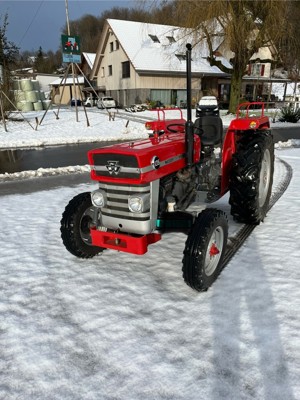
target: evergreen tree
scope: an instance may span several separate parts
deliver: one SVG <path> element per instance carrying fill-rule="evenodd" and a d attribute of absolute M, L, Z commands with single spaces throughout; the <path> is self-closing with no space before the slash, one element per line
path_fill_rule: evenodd
<path fill-rule="evenodd" d="M 19 53 L 19 49 L 13 42 L 9 41 L 6 34 L 8 23 L 8 16 L 6 13 L 3 18 L 0 14 L 0 21 L 3 23 L 0 26 L 0 68 L 1 88 L 8 96 L 9 92 L 9 86 L 10 72 L 11 68 L 15 65 L 16 60 Z"/>
<path fill-rule="evenodd" d="M 34 63 L 34 68 L 36 72 L 45 72 L 45 57 L 41 46 L 40 45 L 38 52 L 37 50 L 36 57 Z"/>

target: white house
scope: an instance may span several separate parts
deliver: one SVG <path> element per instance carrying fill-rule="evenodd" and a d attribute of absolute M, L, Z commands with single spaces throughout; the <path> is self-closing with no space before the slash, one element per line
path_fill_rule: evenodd
<path fill-rule="evenodd" d="M 122 106 L 149 101 L 155 102 L 159 101 L 164 104 L 182 106 L 186 101 L 186 62 L 185 57 L 186 45 L 189 41 L 193 45 L 192 56 L 192 98 L 195 103 L 204 95 L 215 95 L 221 103 L 228 104 L 230 93 L 230 74 L 226 74 L 215 66 L 211 67 L 207 59 L 209 52 L 206 41 L 199 42 L 199 31 L 196 36 L 180 27 L 120 20 L 108 19 L 105 23 L 90 76 L 98 92 L 114 97 Z M 271 100 L 272 84 L 279 81 L 285 84 L 287 80 L 273 77 L 270 62 L 273 58 L 274 49 L 270 46 L 261 48 L 249 61 L 248 71 L 245 75 L 241 95 L 247 100 Z M 222 64 L 231 69 L 229 61 L 231 54 L 222 35 L 214 35 L 212 44 L 214 53 Z"/>
<path fill-rule="evenodd" d="M 171 26 L 120 20 L 108 19 L 105 24 L 96 54 L 94 65 L 91 74 L 91 78 L 96 80 L 98 88 L 104 93 L 113 97 L 123 106 L 149 101 L 159 101 L 166 105 L 175 105 L 179 106 L 186 103 L 186 63 L 185 56 L 187 39 L 182 36 L 182 28 Z M 211 67 L 205 58 L 208 53 L 204 46 L 198 44 L 193 48 L 192 57 L 192 96 L 196 103 L 204 92 L 216 95 L 217 81 L 218 77 L 227 77 L 218 67 Z"/>

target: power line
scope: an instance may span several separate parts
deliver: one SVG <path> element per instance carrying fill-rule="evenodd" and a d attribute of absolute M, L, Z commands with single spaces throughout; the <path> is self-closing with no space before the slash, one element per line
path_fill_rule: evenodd
<path fill-rule="evenodd" d="M 27 34 L 33 23 L 34 22 L 41 7 L 44 2 L 44 0 L 42 0 L 39 5 L 37 10 L 34 15 L 28 27 L 22 37 L 18 44 L 18 46 L 20 46 L 23 40 Z"/>

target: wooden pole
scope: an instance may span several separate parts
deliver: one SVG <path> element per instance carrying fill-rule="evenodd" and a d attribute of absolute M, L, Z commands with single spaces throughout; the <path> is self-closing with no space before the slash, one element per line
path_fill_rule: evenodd
<path fill-rule="evenodd" d="M 69 36 L 70 34 L 70 27 L 69 20 L 68 5 L 68 0 L 65 0 L 66 15 L 67 25 L 67 30 Z"/>
<path fill-rule="evenodd" d="M 2 89 L 0 91 L 0 106 L 1 114 L 1 118 L 3 121 L 4 128 L 7 133 L 7 128 L 5 119 L 5 115 L 3 106 L 3 102 Z"/>
<path fill-rule="evenodd" d="M 75 98 L 75 99 L 76 121 L 79 122 L 78 114 L 77 99 L 77 93 L 75 79 L 75 68 L 77 65 L 72 62 L 71 65 L 72 70 L 73 86 L 73 91 Z M 78 77 L 76 74 L 78 89 L 82 103 L 85 113 L 87 124 L 87 126 L 89 126 L 89 122 L 86 111 L 85 106 L 83 102 L 83 96 L 82 98 L 81 88 L 79 82 Z M 65 0 L 66 17 L 67 25 L 67 31 L 69 36 L 71 35 L 70 28 L 69 17 L 68 4 L 68 0 Z"/>

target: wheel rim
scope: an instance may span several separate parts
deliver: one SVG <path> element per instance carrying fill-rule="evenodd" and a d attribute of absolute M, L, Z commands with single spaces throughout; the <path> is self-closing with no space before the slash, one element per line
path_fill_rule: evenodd
<path fill-rule="evenodd" d="M 80 221 L 80 234 L 81 238 L 86 244 L 91 245 L 92 243 L 90 231 L 90 228 L 94 226 L 93 221 L 94 212 L 93 208 L 89 207 L 83 214 Z"/>
<path fill-rule="evenodd" d="M 205 260 L 205 264 L 204 268 L 205 270 L 205 274 L 208 276 L 212 275 L 216 269 L 219 263 L 222 253 L 224 242 L 224 233 L 223 228 L 219 226 L 213 231 L 207 248 Z"/>
<path fill-rule="evenodd" d="M 269 190 L 270 181 L 271 175 L 271 161 L 270 150 L 266 149 L 263 156 L 262 165 L 260 173 L 259 188 L 259 206 L 262 207 L 265 203 Z"/>

